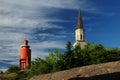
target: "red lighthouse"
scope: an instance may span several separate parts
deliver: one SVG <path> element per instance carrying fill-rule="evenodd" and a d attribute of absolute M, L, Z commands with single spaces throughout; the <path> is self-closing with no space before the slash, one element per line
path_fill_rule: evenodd
<path fill-rule="evenodd" d="M 23 44 L 20 49 L 20 56 L 19 61 L 19 65 L 21 69 L 28 69 L 26 68 L 30 67 L 31 59 L 31 50 L 29 45 L 28 44 L 28 40 L 25 39 L 23 42 Z"/>

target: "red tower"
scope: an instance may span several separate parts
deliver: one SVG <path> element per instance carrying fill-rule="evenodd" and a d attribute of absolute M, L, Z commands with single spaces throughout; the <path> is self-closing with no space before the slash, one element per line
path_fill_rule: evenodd
<path fill-rule="evenodd" d="M 23 43 L 23 44 L 20 49 L 20 56 L 19 61 L 19 65 L 21 69 L 28 69 L 26 68 L 30 67 L 31 59 L 31 50 L 29 45 L 28 44 L 28 40 L 24 40 Z"/>

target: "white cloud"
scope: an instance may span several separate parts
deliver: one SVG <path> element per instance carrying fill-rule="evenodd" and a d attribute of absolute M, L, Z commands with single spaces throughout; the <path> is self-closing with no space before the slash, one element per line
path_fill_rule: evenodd
<path fill-rule="evenodd" d="M 59 8 L 76 9 L 74 8 L 78 9 L 80 7 L 81 8 L 85 8 L 83 9 L 87 8 L 90 9 L 88 8 L 93 8 L 91 9 L 95 8 L 90 6 L 90 2 L 89 2 L 86 0 L 33 0 L 35 1 L 31 0 L 11 0 L 13 1 L 3 0 L 5 1 L 1 1 L 1 3 L 5 2 L 3 3 L 7 5 L 12 5 L 10 6 L 15 5 L 16 5 L 20 7 L 21 7 L 21 5 L 24 7 L 33 7 L 31 8 L 36 7 L 40 7 L 38 6 L 42 7 L 46 7 Z"/>
<path fill-rule="evenodd" d="M 15 17 L 18 15 L 14 16 L 8 16 L 10 15 L 6 16 L 0 16 L 0 25 L 6 26 L 19 27 L 19 26 L 22 27 L 28 27 L 29 28 L 37 25 L 38 23 L 39 25 L 39 22 L 34 20 L 27 19 Z"/>
<path fill-rule="evenodd" d="M 87 0 L 0 0 L 0 40 L 0 52 L 1 50 L 0 56 L 0 60 L 6 60 L 4 59 L 12 60 L 16 60 L 12 62 L 9 64 L 17 64 L 16 59 L 17 61 L 18 60 L 19 50 L 21 43 L 22 45 L 22 40 L 26 38 L 30 40 L 31 41 L 30 43 L 33 54 L 32 55 L 33 57 L 37 57 L 41 56 L 43 57 L 49 54 L 48 53 L 46 50 L 46 49 L 53 48 L 64 49 L 65 45 L 66 44 L 58 39 L 56 41 L 56 38 L 62 37 L 60 38 L 65 38 L 66 36 L 57 34 L 59 35 L 52 34 L 48 32 L 40 32 L 42 31 L 50 29 L 61 29 L 57 31 L 59 32 L 63 32 L 60 30 L 63 29 L 64 31 L 64 27 L 50 22 L 69 22 L 69 19 L 68 21 L 60 19 L 53 18 L 55 13 L 57 12 L 61 12 L 58 10 L 65 9 L 76 9 L 81 8 L 82 10 L 89 11 L 93 11 L 97 9 L 93 7 L 92 6 Z M 52 37 L 53 39 L 52 41 L 47 38 L 47 40 L 43 41 L 40 40 L 35 37 Z M 40 29 L 39 33 L 38 31 L 37 33 L 37 29 Z M 53 16 L 50 16 L 50 14 L 53 14 Z M 70 33 L 65 33 L 68 34 Z"/>
<path fill-rule="evenodd" d="M 39 57 L 43 58 L 49 54 L 48 49 L 54 49 L 55 48 L 60 49 L 64 49 L 65 48 L 65 44 L 63 42 L 57 41 L 40 41 L 42 42 L 32 43 L 31 42 L 32 47 L 31 45 L 32 53 L 32 58 Z"/>
<path fill-rule="evenodd" d="M 33 28 L 31 29 L 38 27 L 38 26 L 44 28 L 44 29 L 51 28 L 56 28 L 56 26 L 47 22 L 52 21 L 62 21 L 64 20 L 59 20 L 51 19 L 48 21 L 47 17 L 49 14 L 50 13 L 55 13 L 53 12 L 57 9 L 53 9 L 56 8 L 77 9 L 80 7 L 81 8 L 84 10 L 88 9 L 91 10 L 94 8 L 92 7 L 91 7 L 86 0 L 80 0 L 82 1 L 78 0 L 75 1 L 71 0 L 35 0 L 37 1 L 29 0 L 14 0 L 10 1 L 6 0 L 0 0 L 0 25 L 3 26 L 7 26 L 11 28 L 15 27 L 19 27 L 23 28 L 26 27 L 30 29 Z M 85 5 L 86 4 L 88 5 Z"/>
<path fill-rule="evenodd" d="M 20 33 L 8 32 L 0 32 L 0 34 L 2 37 L 1 36 L 0 40 L 13 40 L 14 41 L 15 40 L 22 39 L 24 36 L 25 35 L 21 33 L 20 35 Z"/>
<path fill-rule="evenodd" d="M 64 49 L 64 43 L 63 42 L 55 41 L 45 41 L 41 42 L 39 44 L 37 43 L 33 45 L 34 48 L 34 46 L 39 48 L 40 49 L 44 49 L 55 48 Z"/>
<path fill-rule="evenodd" d="M 68 36 L 58 34 L 58 35 L 47 33 L 42 33 L 38 34 L 39 36 L 40 37 L 42 38 L 40 39 L 44 39 L 48 37 L 49 38 L 54 38 L 58 39 L 62 38 L 66 38 Z"/>

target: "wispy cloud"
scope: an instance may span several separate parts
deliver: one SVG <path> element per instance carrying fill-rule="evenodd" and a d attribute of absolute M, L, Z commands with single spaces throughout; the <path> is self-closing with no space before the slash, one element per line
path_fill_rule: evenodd
<path fill-rule="evenodd" d="M 0 0 L 0 37 L 1 35 L 0 42 L 0 60 L 6 60 L 6 59 L 10 60 L 9 64 L 17 64 L 16 60 L 18 60 L 19 50 L 21 43 L 22 45 L 22 40 L 25 38 L 29 39 L 32 51 L 32 56 L 35 57 L 43 57 L 49 54 L 48 53 L 46 50 L 47 49 L 56 48 L 63 49 L 65 46 L 65 41 L 61 40 L 62 38 L 64 39 L 70 36 L 71 35 L 67 36 L 69 34 L 73 35 L 73 32 L 72 34 L 64 30 L 64 26 L 56 24 L 53 23 L 63 22 L 62 23 L 70 22 L 70 20 L 67 21 L 63 19 L 58 18 L 59 16 L 55 18 L 54 19 L 54 14 L 58 13 L 61 11 L 59 10 L 69 9 L 73 10 L 74 9 L 78 9 L 80 8 L 85 11 L 92 12 L 98 10 L 89 3 L 88 0 Z M 56 31 L 56 34 L 55 34 L 51 31 Z M 53 16 L 50 15 L 53 14 Z M 61 34 L 63 34 L 64 32 L 64 35 Z M 43 39 L 44 41 L 41 40 Z M 7 63 L 9 62 L 4 62 Z M 58 34 L 59 32 L 60 34 Z"/>
<path fill-rule="evenodd" d="M 47 54 L 48 56 L 48 49 L 55 49 L 53 48 L 64 49 L 65 47 L 65 43 L 60 41 L 52 41 L 48 40 L 50 41 L 43 41 L 36 43 L 32 43 L 31 45 L 33 46 L 31 46 L 33 54 L 32 53 L 32 57 L 34 57 L 34 58 L 39 56 L 39 57 L 43 58 L 42 54 L 43 56 L 44 54 L 44 58 Z M 41 56 L 40 57 L 40 55 L 41 55 Z"/>

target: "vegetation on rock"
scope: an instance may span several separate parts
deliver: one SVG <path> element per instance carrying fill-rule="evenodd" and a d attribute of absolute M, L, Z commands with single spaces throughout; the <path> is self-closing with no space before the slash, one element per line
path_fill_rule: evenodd
<path fill-rule="evenodd" d="M 72 48 L 71 42 L 69 40 L 66 45 L 66 49 L 64 53 L 61 53 L 58 49 L 54 49 L 54 51 L 49 53 L 49 55 L 44 58 L 46 59 L 37 58 L 32 61 L 30 72 L 30 76 L 41 74 L 49 73 L 63 70 L 70 69 L 76 67 L 84 66 L 86 65 L 97 64 L 109 62 L 113 61 L 117 61 L 120 60 L 120 50 L 118 49 L 107 49 L 103 46 L 100 44 L 94 45 L 89 43 L 85 46 L 84 50 L 83 48 L 82 50 L 78 44 L 75 48 Z"/>
<path fill-rule="evenodd" d="M 104 63 L 113 61 L 117 61 L 120 60 L 120 49 L 112 48 L 110 49 L 106 48 L 100 44 L 95 45 L 88 43 L 85 47 L 84 49 L 81 49 L 79 45 L 79 44 L 73 48 L 72 49 L 72 45 L 70 41 L 68 41 L 66 45 L 66 48 L 64 53 L 62 53 L 57 49 L 52 50 L 54 51 L 50 51 L 49 55 L 47 56 L 43 59 L 39 58 L 39 57 L 34 59 L 33 61 L 32 59 L 31 65 L 31 69 L 30 67 L 27 73 L 27 76 L 25 76 L 29 78 L 35 75 L 43 74 L 48 73 L 50 73 L 58 71 L 70 69 L 75 67 L 79 67 L 88 65 Z M 19 69 L 21 68 L 14 66 L 10 66 L 6 72 L 9 73 L 16 73 L 21 70 Z"/>
<path fill-rule="evenodd" d="M 21 70 L 19 67 L 15 66 L 10 66 L 6 72 L 7 73 L 16 73 Z"/>

